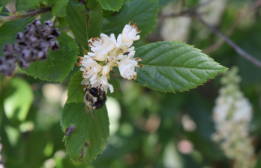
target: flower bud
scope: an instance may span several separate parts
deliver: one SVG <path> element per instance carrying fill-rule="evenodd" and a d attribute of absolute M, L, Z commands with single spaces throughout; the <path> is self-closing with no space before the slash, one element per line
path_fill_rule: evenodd
<path fill-rule="evenodd" d="M 41 29 L 42 25 L 40 21 L 41 20 L 35 19 L 32 23 L 39 31 Z"/>
<path fill-rule="evenodd" d="M 19 32 L 16 37 L 17 41 L 19 44 L 20 45 L 26 45 L 24 37 L 24 34 L 20 32 Z"/>
<path fill-rule="evenodd" d="M 45 25 L 42 31 L 42 35 L 45 37 L 49 35 L 50 35 L 50 34 L 52 30 L 50 27 L 46 26 Z"/>
<path fill-rule="evenodd" d="M 103 67 L 102 74 L 104 76 L 106 76 L 110 71 L 110 64 L 107 64 L 107 65 Z"/>
<path fill-rule="evenodd" d="M 27 49 L 23 49 L 21 52 L 21 58 L 26 61 L 28 62 L 32 60 L 32 53 L 30 48 L 25 48 Z"/>
<path fill-rule="evenodd" d="M 19 64 L 22 69 L 26 69 L 30 66 L 30 62 L 25 61 L 25 60 L 20 57 L 19 60 Z"/>
<path fill-rule="evenodd" d="M 52 21 L 50 20 L 48 20 L 44 22 L 45 24 L 45 26 L 47 26 L 51 28 L 54 26 Z"/>
<path fill-rule="evenodd" d="M 25 28 L 24 35 L 27 36 L 34 36 L 35 32 L 35 26 L 31 24 L 28 24 Z"/>
<path fill-rule="evenodd" d="M 58 28 L 54 28 L 52 31 L 51 35 L 52 35 L 56 38 L 60 36 L 61 33 Z"/>
<path fill-rule="evenodd" d="M 53 51 L 59 50 L 60 49 L 59 42 L 57 41 L 51 41 L 50 46 Z"/>

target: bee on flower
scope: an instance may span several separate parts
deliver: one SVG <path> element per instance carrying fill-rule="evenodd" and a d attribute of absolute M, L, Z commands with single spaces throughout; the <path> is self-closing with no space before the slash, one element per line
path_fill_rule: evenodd
<path fill-rule="evenodd" d="M 83 73 L 83 80 L 81 83 L 82 85 L 86 85 L 91 88 L 98 88 L 102 94 L 103 92 L 106 94 L 109 87 L 111 94 L 114 90 L 112 85 L 107 82 L 110 77 L 110 71 L 115 67 L 119 67 L 120 75 L 124 78 L 129 80 L 137 78 L 137 72 L 135 72 L 135 68 L 141 60 L 140 58 L 134 58 L 135 53 L 134 49 L 133 42 L 140 39 L 138 28 L 136 24 L 131 25 L 129 22 L 123 29 L 122 33 L 118 35 L 117 40 L 113 33 L 109 36 L 102 33 L 99 38 L 92 38 L 88 40 L 91 51 L 87 53 L 84 57 L 80 57 L 80 61 L 77 65 L 82 67 L 80 69 Z M 85 88 L 85 93 L 89 92 L 84 98 L 85 101 L 91 109 L 97 109 L 98 105 L 95 105 L 99 103 L 99 107 L 103 107 L 100 104 L 106 102 L 102 99 L 100 99 L 101 95 L 106 97 L 106 95 L 93 92 L 93 96 L 88 96 L 91 94 L 88 89 Z M 101 102 L 98 101 L 101 100 Z"/>

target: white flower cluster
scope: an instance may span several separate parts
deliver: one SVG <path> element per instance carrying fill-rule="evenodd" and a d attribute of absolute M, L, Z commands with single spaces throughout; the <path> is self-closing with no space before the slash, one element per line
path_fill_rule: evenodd
<path fill-rule="evenodd" d="M 216 127 L 216 133 L 212 135 L 213 140 L 220 143 L 222 149 L 226 155 L 228 157 L 234 160 L 234 168 L 254 168 L 255 164 L 254 150 L 251 144 L 251 140 L 248 135 L 248 125 L 251 120 L 252 116 L 252 107 L 248 100 L 244 97 L 242 93 L 239 89 L 238 83 L 240 82 L 240 77 L 236 75 L 238 70 L 237 67 L 232 67 L 225 75 L 221 80 L 222 84 L 226 85 L 219 90 L 220 94 L 216 101 L 216 105 L 213 110 L 213 117 Z"/>
<path fill-rule="evenodd" d="M 121 76 L 129 80 L 136 79 L 137 73 L 135 72 L 135 68 L 141 60 L 140 58 L 134 58 L 135 53 L 133 45 L 132 47 L 133 42 L 140 39 L 138 28 L 137 28 L 136 24 L 131 25 L 127 24 L 124 28 L 121 34 L 118 35 L 117 40 L 114 34 L 108 36 L 105 34 L 101 34 L 99 38 L 93 38 L 89 40 L 89 45 L 92 52 L 88 52 L 88 54 L 83 57 L 80 57 L 80 61 L 77 65 L 81 66 L 81 71 L 83 71 L 83 78 L 82 85 L 90 85 L 93 87 L 101 87 L 107 94 L 108 87 L 112 93 L 114 90 L 112 85 L 108 83 L 109 76 L 109 72 L 111 71 L 113 67 L 118 66 Z"/>
<path fill-rule="evenodd" d="M 197 9 L 200 10 L 197 12 L 205 14 L 203 15 L 202 15 L 204 20 L 208 23 L 212 25 L 217 25 L 220 21 L 222 14 L 226 7 L 227 1 L 229 0 L 220 0 L 214 1 L 204 0 L 200 0 L 200 4 L 206 4 Z"/>

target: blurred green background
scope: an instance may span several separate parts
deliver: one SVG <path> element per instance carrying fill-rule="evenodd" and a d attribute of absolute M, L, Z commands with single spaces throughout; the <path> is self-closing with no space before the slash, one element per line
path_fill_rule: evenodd
<path fill-rule="evenodd" d="M 24 74 L 19 70 L 13 78 L 1 78 L 0 106 L 1 140 L 0 150 L 1 154 L 0 159 L 7 168 L 111 168 L 134 167 L 145 168 L 233 168 L 233 160 L 228 159 L 220 148 L 218 144 L 212 141 L 211 136 L 215 131 L 214 123 L 212 119 L 212 112 L 221 85 L 219 76 L 201 86 L 188 92 L 176 93 L 163 93 L 154 91 L 144 87 L 137 83 L 121 79 L 120 94 L 109 97 L 106 104 L 110 120 L 110 136 L 106 147 L 101 155 L 89 165 L 82 164 L 73 165 L 65 151 L 65 147 L 62 141 L 64 135 L 60 127 L 60 116 L 67 97 L 67 87 L 71 76 L 77 71 L 79 67 L 75 67 L 68 77 L 61 84 L 38 80 Z M 159 18 L 154 30 L 146 38 L 134 43 L 135 47 L 162 40 L 176 40 L 185 42 L 202 50 L 221 64 L 229 68 L 235 65 L 239 67 L 239 74 L 242 79 L 240 86 L 242 91 L 253 107 L 253 118 L 250 124 L 250 137 L 254 140 L 253 144 L 257 161 L 257 168 L 261 167 L 260 157 L 261 139 L 261 115 L 260 111 L 261 101 L 261 69 L 257 67 L 240 56 L 229 46 L 225 43 L 219 42 L 220 38 L 205 27 L 196 19 L 184 16 L 172 18 L 163 16 L 193 8 L 205 1 L 202 0 L 159 0 L 160 9 Z M 228 33 L 233 41 L 253 56 L 261 60 L 261 23 L 260 8 L 257 4 L 261 0 L 212 0 L 214 1 L 197 9 L 204 14 L 204 19 L 210 24 L 215 26 L 224 33 Z M 6 7 L 12 12 L 13 3 L 9 3 Z M 43 16 L 48 18 L 48 13 Z"/>

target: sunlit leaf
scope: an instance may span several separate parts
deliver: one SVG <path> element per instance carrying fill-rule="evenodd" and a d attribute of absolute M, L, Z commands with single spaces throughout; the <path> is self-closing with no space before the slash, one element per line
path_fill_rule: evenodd
<path fill-rule="evenodd" d="M 1 4 L 4 6 L 6 6 L 8 3 L 12 1 L 13 0 L 1 0 Z"/>
<path fill-rule="evenodd" d="M 82 75 L 82 71 L 78 71 L 78 72 L 74 74 L 69 83 L 68 88 L 68 96 L 67 103 L 74 102 L 79 103 L 77 102 L 82 102 L 83 100 L 84 95 L 83 86 L 81 84 L 82 79 L 83 81 Z"/>
<path fill-rule="evenodd" d="M 51 11 L 52 15 L 59 17 L 63 17 L 66 16 L 66 8 L 68 1 L 69 0 L 57 0 L 55 4 L 52 8 L 52 13 Z"/>
<path fill-rule="evenodd" d="M 121 7 L 123 3 L 123 0 L 98 0 L 102 6 L 103 9 L 106 10 L 118 11 Z"/>
<path fill-rule="evenodd" d="M 86 14 L 87 14 L 84 5 L 80 4 L 79 1 L 80 0 L 69 0 L 69 2 L 66 9 L 67 17 L 66 15 L 67 19 L 70 28 L 78 42 L 86 49 L 88 49 L 88 26 Z"/>
<path fill-rule="evenodd" d="M 4 99 L 4 107 L 5 113 L 8 119 L 11 119 L 17 121 L 21 121 L 25 120 L 26 117 L 33 100 L 33 93 L 31 88 L 29 84 L 24 80 L 20 78 L 13 78 L 8 85 L 8 87 L 6 91 L 8 96 Z"/>
<path fill-rule="evenodd" d="M 39 4 L 41 0 L 16 0 L 16 9 L 17 11 L 26 10 L 30 9 L 36 6 L 38 5 L 36 4 Z"/>
<path fill-rule="evenodd" d="M 145 37 L 153 28 L 156 23 L 156 19 L 158 15 L 158 1 L 156 0 L 137 0 L 133 1 L 125 2 L 121 10 L 113 16 L 111 17 L 104 18 L 103 23 L 102 32 L 109 34 L 113 33 L 117 35 L 121 33 L 123 29 L 124 26 L 130 22 L 135 23 L 137 24 L 138 28 L 141 32 L 140 34 L 141 38 Z"/>
<path fill-rule="evenodd" d="M 63 132 L 66 132 L 66 129 L 71 126 L 73 126 L 76 128 L 67 136 L 65 135 L 64 139 L 67 153 L 68 153 L 71 159 L 75 162 L 80 162 L 89 163 L 97 157 L 97 155 L 101 154 L 106 144 L 109 134 L 109 123 L 107 111 L 105 106 L 101 109 L 94 111 L 95 115 L 94 119 L 89 112 L 87 115 L 84 110 L 84 102 L 80 103 L 72 103 L 66 104 L 63 110 L 61 121 L 61 125 Z M 81 153 L 84 149 L 85 154 L 81 159 Z"/>
<path fill-rule="evenodd" d="M 159 42 L 151 44 L 138 48 L 136 52 L 135 57 L 142 57 L 142 62 L 143 68 L 135 68 L 138 74 L 137 81 L 143 85 L 157 91 L 170 92 L 185 91 L 196 87 L 203 84 L 209 79 L 211 79 L 218 75 L 218 73 L 221 73 L 227 70 L 227 68 L 222 66 L 216 62 L 211 58 L 204 54 L 199 50 L 191 46 L 181 42 L 174 41 L 172 42 Z"/>
<path fill-rule="evenodd" d="M 103 11 L 101 5 L 97 2 L 95 3 L 94 3 L 89 6 L 88 5 L 89 10 L 89 14 L 88 37 L 89 39 L 93 37 L 99 37 L 101 32 L 102 27 L 103 15 Z"/>

